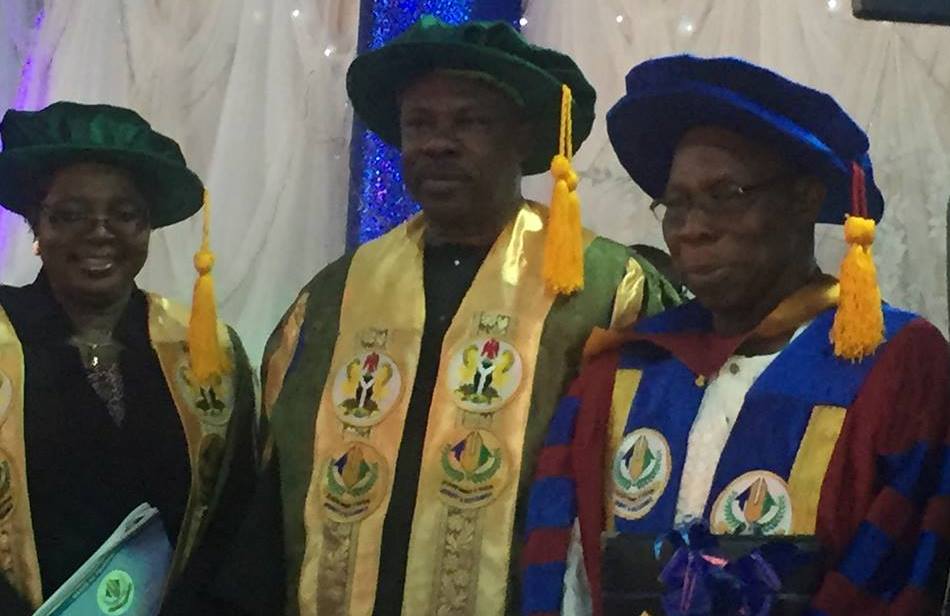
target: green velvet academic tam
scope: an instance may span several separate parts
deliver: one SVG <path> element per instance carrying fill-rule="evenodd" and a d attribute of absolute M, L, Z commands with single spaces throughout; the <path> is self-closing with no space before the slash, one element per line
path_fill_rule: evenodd
<path fill-rule="evenodd" d="M 347 90 L 357 116 L 385 141 L 398 147 L 400 143 L 398 96 L 416 79 L 434 70 L 455 70 L 484 74 L 515 98 L 535 125 L 534 144 L 521 170 L 528 175 L 547 171 L 558 148 L 562 83 L 569 86 L 573 96 L 572 114 L 574 151 L 578 149 L 590 132 L 594 117 L 595 90 L 572 59 L 558 52 L 530 44 L 507 22 L 469 22 L 454 27 L 430 15 L 424 15 L 406 31 L 384 46 L 357 57 L 350 66 L 347 76 Z"/>
<path fill-rule="evenodd" d="M 68 164 L 84 162 L 100 162 L 115 165 L 129 171 L 148 193 L 151 206 L 150 215 L 153 228 L 165 227 L 185 219 L 201 209 L 204 189 L 201 180 L 189 169 L 178 145 L 175 141 L 155 131 L 140 115 L 129 109 L 102 104 L 93 105 L 70 102 L 56 102 L 37 112 L 8 110 L 0 123 L 3 150 L 0 154 L 0 205 L 23 216 L 36 198 L 38 185 L 50 172 Z"/>

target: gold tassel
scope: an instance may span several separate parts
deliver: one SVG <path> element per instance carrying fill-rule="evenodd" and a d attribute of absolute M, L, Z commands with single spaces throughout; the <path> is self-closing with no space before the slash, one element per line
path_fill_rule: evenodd
<path fill-rule="evenodd" d="M 582 289 L 584 285 L 584 267 L 582 233 L 579 198 L 576 192 L 578 177 L 571 166 L 572 150 L 571 91 L 567 85 L 562 85 L 562 97 L 559 139 L 559 153 L 552 158 L 551 171 L 554 181 L 544 251 L 543 275 L 547 289 L 552 293 L 568 295 Z"/>
<path fill-rule="evenodd" d="M 881 299 L 871 247 L 874 241 L 875 221 L 866 216 L 866 205 L 864 201 L 864 174 L 860 167 L 854 164 L 853 194 L 855 215 L 848 216 L 845 221 L 844 230 L 849 249 L 842 262 L 840 272 L 840 294 L 838 307 L 830 334 L 836 356 L 853 361 L 858 361 L 873 353 L 884 340 L 884 329 Z"/>
<path fill-rule="evenodd" d="M 200 385 L 208 385 L 217 377 L 228 371 L 230 366 L 218 339 L 216 309 L 213 279 L 211 273 L 215 258 L 209 246 L 210 222 L 210 201 L 205 190 L 202 209 L 203 215 L 202 242 L 199 250 L 194 257 L 194 265 L 198 275 L 194 288 L 188 336 L 190 364 L 193 375 Z"/>

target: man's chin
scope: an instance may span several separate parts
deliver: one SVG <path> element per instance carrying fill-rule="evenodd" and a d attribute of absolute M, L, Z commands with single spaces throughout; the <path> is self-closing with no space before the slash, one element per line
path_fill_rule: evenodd
<path fill-rule="evenodd" d="M 451 226 L 472 224 L 477 218 L 476 207 L 467 199 L 460 199 L 456 196 L 441 198 L 427 196 L 419 200 L 422 211 L 428 219 L 443 226 L 452 225 Z"/>
<path fill-rule="evenodd" d="M 707 309 L 713 312 L 731 312 L 741 307 L 742 301 L 736 294 L 736 289 L 731 288 L 726 285 L 718 285 L 713 287 L 689 286 L 689 289 L 699 303 Z"/>
<path fill-rule="evenodd" d="M 444 179 L 426 179 L 421 183 L 419 192 L 423 195 L 435 199 L 455 198 L 459 194 L 465 193 L 471 190 L 471 186 L 467 179 L 459 178 L 446 178 Z"/>

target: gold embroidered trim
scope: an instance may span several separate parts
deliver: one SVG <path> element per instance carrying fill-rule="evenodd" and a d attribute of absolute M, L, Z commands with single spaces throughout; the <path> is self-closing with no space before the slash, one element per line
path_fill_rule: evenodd
<path fill-rule="evenodd" d="M 475 614 L 475 595 L 479 574 L 480 549 L 482 526 L 479 522 L 480 511 L 473 509 L 461 509 L 447 506 L 443 531 L 444 541 L 443 550 L 435 572 L 436 594 L 434 614 L 438 616 L 462 616 Z"/>
<path fill-rule="evenodd" d="M 24 362 L 21 345 L 5 312 L 0 307 L 0 569 L 13 588 L 35 609 L 42 603 L 43 597 L 38 559 L 35 545 L 27 482 L 24 432 Z"/>
<path fill-rule="evenodd" d="M 354 538 L 358 533 L 358 524 L 341 523 L 329 521 L 323 527 L 323 548 L 320 558 L 317 583 L 321 591 L 318 597 L 318 613 L 337 616 L 347 616 L 347 608 L 350 583 L 349 573 L 354 554 L 351 549 Z"/>

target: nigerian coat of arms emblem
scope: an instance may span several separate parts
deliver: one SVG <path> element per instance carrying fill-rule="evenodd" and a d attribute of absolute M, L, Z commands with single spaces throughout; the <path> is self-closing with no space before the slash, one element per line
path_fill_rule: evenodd
<path fill-rule="evenodd" d="M 516 391 L 522 379 L 522 362 L 519 354 L 513 346 L 495 337 L 486 337 L 473 340 L 465 344 L 452 358 L 448 373 L 449 385 L 457 405 L 467 411 L 477 413 L 491 413 L 502 407 Z"/>
<path fill-rule="evenodd" d="M 359 354 L 348 361 L 338 372 L 335 378 L 332 391 L 333 401 L 338 418 L 344 423 L 356 427 L 368 427 L 379 423 L 394 405 L 400 393 L 402 385 L 400 372 L 394 361 L 386 355 L 375 350 Z"/>

